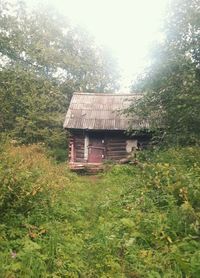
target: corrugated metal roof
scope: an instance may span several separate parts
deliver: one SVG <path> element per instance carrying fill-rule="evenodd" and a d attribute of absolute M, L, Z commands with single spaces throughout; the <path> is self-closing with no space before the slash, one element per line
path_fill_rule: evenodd
<path fill-rule="evenodd" d="M 145 128 L 146 124 L 141 122 L 137 119 L 131 119 L 120 113 L 121 111 L 129 106 L 131 102 L 138 100 L 142 96 L 138 94 L 108 94 L 80 93 L 76 93 L 73 94 L 67 114 L 65 120 L 64 124 L 64 128 L 73 129 L 103 130 L 127 130 L 130 126 L 134 129 L 138 129 Z"/>

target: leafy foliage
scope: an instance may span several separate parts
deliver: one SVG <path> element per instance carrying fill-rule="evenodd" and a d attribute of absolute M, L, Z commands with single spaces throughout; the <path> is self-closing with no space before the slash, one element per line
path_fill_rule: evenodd
<path fill-rule="evenodd" d="M 199 142 L 200 132 L 200 119 L 199 114 L 200 100 L 199 87 L 200 83 L 199 44 L 199 33 L 200 19 L 199 0 L 193 0 L 191 1 L 187 0 L 181 1 L 177 0 L 171 2 L 163 27 L 163 40 L 155 45 L 152 54 L 152 61 L 151 65 L 147 71 L 138 81 L 133 87 L 133 90 L 140 90 L 146 93 L 142 102 L 135 107 L 130 108 L 130 112 L 135 111 L 140 114 L 143 118 L 149 122 L 151 129 L 156 130 L 160 129 L 166 133 L 166 139 L 172 143 L 188 144 Z"/>
<path fill-rule="evenodd" d="M 0 194 L 1 219 L 0 226 L 0 276 L 5 277 L 131 277 L 186 277 L 197 278 L 200 274 L 199 262 L 200 250 L 199 238 L 200 226 L 199 188 L 200 166 L 199 148 L 171 149 L 167 151 L 141 152 L 139 159 L 144 167 L 117 165 L 101 176 L 85 177 L 76 177 L 68 172 L 65 165 L 55 165 L 46 158 L 40 146 L 20 147 L 12 147 L 8 146 L 1 155 L 0 172 L 1 189 Z"/>
<path fill-rule="evenodd" d="M 21 143 L 32 143 L 43 142 L 55 152 L 61 154 L 62 150 L 66 149 L 66 144 L 62 127 L 64 117 L 73 91 L 103 92 L 108 91 L 113 91 L 118 87 L 117 82 L 118 74 L 116 68 L 115 62 L 110 53 L 105 49 L 98 47 L 88 33 L 77 26 L 73 26 L 64 18 L 61 15 L 47 7 L 39 7 L 37 11 L 28 9 L 23 1 L 17 1 L 14 6 L 12 1 L 2 0 L 0 4 L 0 98 L 0 132 L 8 132 Z"/>

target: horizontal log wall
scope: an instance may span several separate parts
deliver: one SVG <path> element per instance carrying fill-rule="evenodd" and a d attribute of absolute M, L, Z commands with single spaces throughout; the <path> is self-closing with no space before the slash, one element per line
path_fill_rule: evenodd
<path fill-rule="evenodd" d="M 117 135 L 113 136 L 111 134 L 110 136 L 106 136 L 105 142 L 106 144 L 106 152 L 105 159 L 108 160 L 119 160 L 126 157 L 127 156 L 126 147 L 126 139 L 125 135 L 124 137 Z"/>
<path fill-rule="evenodd" d="M 69 147 L 68 160 L 71 162 L 73 162 L 74 157 L 73 156 L 72 152 L 73 152 L 74 138 L 72 134 L 70 134 L 69 139 Z"/>
<path fill-rule="evenodd" d="M 74 148 L 74 162 L 84 162 L 84 142 L 85 138 L 84 136 L 84 132 L 74 131 L 72 132 L 71 133 L 69 145 L 70 149 L 70 157 L 72 157 L 72 150 L 71 148 L 73 142 Z"/>
<path fill-rule="evenodd" d="M 105 151 L 105 155 L 104 160 L 112 160 L 117 161 L 121 159 L 126 158 L 128 154 L 126 150 L 127 140 L 131 138 L 122 133 L 124 132 L 97 132 L 93 131 L 86 134 L 90 137 L 89 138 L 93 137 L 97 138 L 101 138 L 105 139 L 104 141 Z M 70 143 L 70 147 L 73 143 L 74 148 L 74 152 L 73 159 L 74 157 L 74 162 L 86 162 L 84 159 L 84 153 L 85 135 L 85 131 L 75 131 L 75 130 L 71 132 Z M 135 136 L 132 140 L 138 140 L 142 149 L 147 147 L 150 139 L 148 136 Z"/>
<path fill-rule="evenodd" d="M 75 137 L 75 161 L 78 162 L 84 162 L 84 134 L 82 133 L 78 133 L 80 134 L 76 134 Z"/>

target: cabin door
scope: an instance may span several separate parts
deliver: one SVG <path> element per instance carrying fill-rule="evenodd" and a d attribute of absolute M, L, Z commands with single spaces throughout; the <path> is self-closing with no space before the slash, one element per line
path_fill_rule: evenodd
<path fill-rule="evenodd" d="M 100 138 L 95 138 L 91 137 L 93 138 L 89 138 L 88 155 L 88 162 L 91 163 L 101 163 L 104 157 L 104 140 Z"/>

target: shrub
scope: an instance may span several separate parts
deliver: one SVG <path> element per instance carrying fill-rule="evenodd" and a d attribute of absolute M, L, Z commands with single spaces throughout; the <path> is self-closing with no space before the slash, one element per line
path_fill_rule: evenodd
<path fill-rule="evenodd" d="M 1 153 L 0 158 L 1 162 L 0 163 L 0 210 L 1 214 L 11 210 L 25 214 L 34 208 L 40 208 L 38 207 L 47 208 L 53 201 L 54 195 L 57 189 L 61 189 L 65 185 L 69 184 L 69 179 L 63 166 L 57 167 L 54 166 L 53 162 L 47 159 L 44 151 L 41 145 L 33 145 L 31 146 L 7 147 L 6 150 Z"/>

